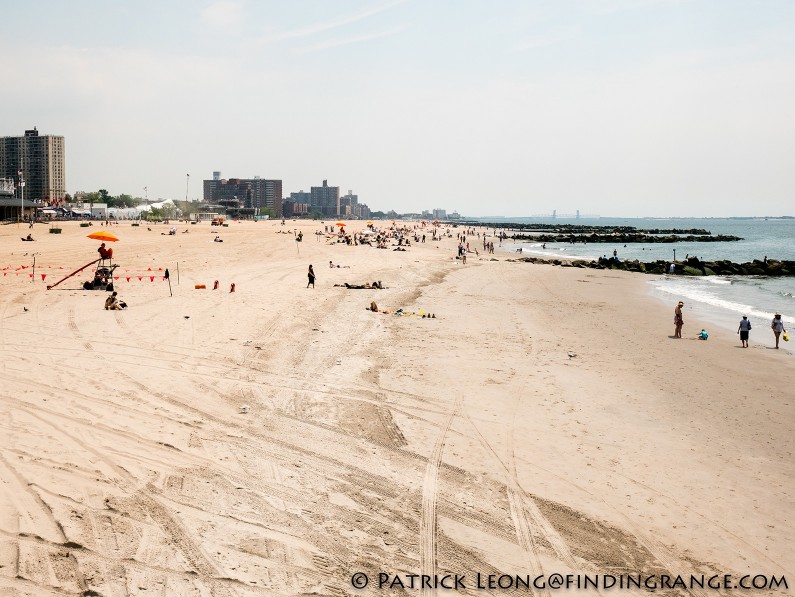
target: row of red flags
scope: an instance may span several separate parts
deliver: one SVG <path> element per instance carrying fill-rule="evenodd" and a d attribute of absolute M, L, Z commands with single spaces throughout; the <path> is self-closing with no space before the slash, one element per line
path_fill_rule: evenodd
<path fill-rule="evenodd" d="M 113 279 L 116 280 L 125 279 L 128 283 L 132 278 L 136 278 L 140 281 L 147 277 L 150 279 L 150 283 L 154 281 L 156 277 L 164 281 L 167 279 L 165 276 L 113 276 Z M 41 280 L 45 280 L 48 274 L 38 274 L 41 276 Z M 33 273 L 26 274 L 31 278 L 35 277 Z M 3 276 L 6 277 L 9 272 L 3 272 Z M 13 272 L 17 277 L 21 274 L 18 272 Z M 82 276 L 78 274 L 77 278 L 81 278 Z"/>
<path fill-rule="evenodd" d="M 0 269 L 0 271 L 5 271 L 14 269 L 16 271 L 30 269 L 34 266 L 30 265 L 22 265 L 15 267 L 10 265 Z M 164 271 L 164 268 L 160 267 L 154 269 L 150 267 L 144 271 L 143 269 L 139 270 L 133 269 L 134 270 L 126 269 L 122 270 L 126 273 L 131 272 L 135 273 L 136 272 L 141 272 Z M 36 268 L 39 269 L 44 269 L 45 267 L 48 269 L 65 269 L 64 266 L 41 265 L 37 265 Z"/>

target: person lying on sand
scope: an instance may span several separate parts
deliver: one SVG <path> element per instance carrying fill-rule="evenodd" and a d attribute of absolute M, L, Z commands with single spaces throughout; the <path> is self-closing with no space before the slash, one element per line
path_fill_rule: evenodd
<path fill-rule="evenodd" d="M 20 239 L 23 241 L 34 241 L 31 234 L 28 234 L 27 237 L 23 238 Z"/>
<path fill-rule="evenodd" d="M 366 310 L 385 314 L 392 314 L 400 316 L 415 316 L 419 317 L 423 319 L 427 319 L 436 318 L 435 314 L 422 312 L 418 313 L 405 311 L 405 310 L 401 308 L 397 309 L 392 312 L 388 309 L 380 310 L 375 302 L 371 302 L 370 306 L 365 308 Z"/>
<path fill-rule="evenodd" d="M 350 268 L 350 266 L 344 266 L 337 264 L 336 266 L 330 259 L 329 264 L 329 268 Z"/>
<path fill-rule="evenodd" d="M 334 287 L 344 287 L 348 289 L 384 289 L 383 285 L 377 281 L 372 282 L 374 283 L 356 284 L 345 283 L 341 284 L 335 284 Z"/>
<path fill-rule="evenodd" d="M 214 242 L 225 242 L 219 237 L 215 237 L 214 240 Z"/>
<path fill-rule="evenodd" d="M 368 283 L 361 285 L 345 283 L 344 282 L 343 286 L 349 289 L 369 289 L 374 288 Z"/>

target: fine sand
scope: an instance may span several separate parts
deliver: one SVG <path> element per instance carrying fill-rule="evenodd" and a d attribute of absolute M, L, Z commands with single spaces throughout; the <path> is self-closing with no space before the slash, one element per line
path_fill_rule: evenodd
<path fill-rule="evenodd" d="M 785 575 L 790 589 L 752 591 L 756 595 L 795 593 L 795 469 L 795 368 L 790 352 L 771 350 L 772 334 L 762 323 L 751 331 L 751 349 L 740 349 L 738 336 L 716 330 L 706 343 L 694 339 L 702 326 L 685 307 L 684 340 L 673 340 L 673 306 L 646 295 L 647 278 L 630 274 L 527 264 L 506 252 L 455 261 L 456 237 L 396 251 L 329 243 L 313 234 L 322 223 L 232 222 L 225 228 L 179 223 L 177 236 L 162 235 L 168 225 L 113 226 L 118 295 L 131 306 L 124 312 L 103 310 L 106 293 L 79 289 L 87 274 L 47 291 L 45 286 L 96 257 L 97 242 L 84 237 L 103 228 L 65 224 L 59 236 L 37 224 L 33 243 L 20 242 L 28 228 L 0 226 L 0 368 L 0 595 L 151 595 L 176 596 L 411 595 L 454 594 L 446 590 L 377 588 L 378 575 L 457 574 L 467 577 L 459 594 L 550 595 L 549 589 L 476 589 L 476 576 L 560 574 Z M 436 314 L 434 319 L 369 312 L 371 300 L 382 309 Z M 379 281 L 384 290 L 351 290 L 333 285 Z M 369 575 L 370 585 L 357 592 L 350 579 L 358 571 Z M 717 591 L 697 589 L 657 593 L 705 596 Z M 317 274 L 316 289 L 306 288 L 309 263 Z M 303 243 L 281 232 L 303 229 Z M 172 297 L 161 269 L 170 269 Z M 328 269 L 329 259 L 351 268 Z M 619 594 L 649 595 L 633 588 Z"/>

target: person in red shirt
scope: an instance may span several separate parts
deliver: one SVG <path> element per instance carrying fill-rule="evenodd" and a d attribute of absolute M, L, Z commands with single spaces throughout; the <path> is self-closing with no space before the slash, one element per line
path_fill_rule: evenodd
<path fill-rule="evenodd" d="M 106 248 L 105 243 L 101 243 L 100 247 L 98 249 L 99 254 L 101 259 L 111 259 L 113 252 L 112 248 Z"/>

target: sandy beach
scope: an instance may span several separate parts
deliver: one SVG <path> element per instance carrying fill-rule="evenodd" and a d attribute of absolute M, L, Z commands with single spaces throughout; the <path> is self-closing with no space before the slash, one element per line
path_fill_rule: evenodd
<path fill-rule="evenodd" d="M 673 307 L 648 296 L 647 276 L 523 263 L 510 253 L 469 255 L 466 266 L 455 259 L 456 237 L 414 244 L 406 252 L 336 244 L 314 234 L 323 223 L 233 222 L 226 228 L 180 223 L 171 237 L 167 225 L 113 226 L 117 292 L 130 309 L 104 311 L 105 292 L 81 290 L 87 272 L 48 291 L 45 286 L 98 256 L 88 229 L 68 222 L 59 236 L 37 224 L 33 243 L 22 242 L 28 227 L 0 226 L 0 350 L 0 595 L 161 595 L 165 596 L 444 595 L 455 591 L 408 585 L 411 575 L 465 576 L 457 594 L 551 595 L 551 588 L 488 587 L 488 578 L 564 575 L 723 576 L 784 577 L 789 586 L 750 591 L 755 595 L 795 595 L 795 456 L 795 362 L 790 352 L 772 350 L 773 336 L 767 324 L 755 325 L 748 350 L 730 333 L 715 330 L 706 343 L 695 339 L 703 324 L 685 307 L 684 339 L 673 340 Z M 724 592 L 699 588 L 660 590 L 658 594 L 702 596 Z M 384 289 L 351 290 L 334 284 L 382 281 Z M 317 274 L 316 288 L 306 288 L 309 263 Z M 371 300 L 391 313 L 369 312 Z M 620 594 L 650 594 L 633 587 Z"/>

